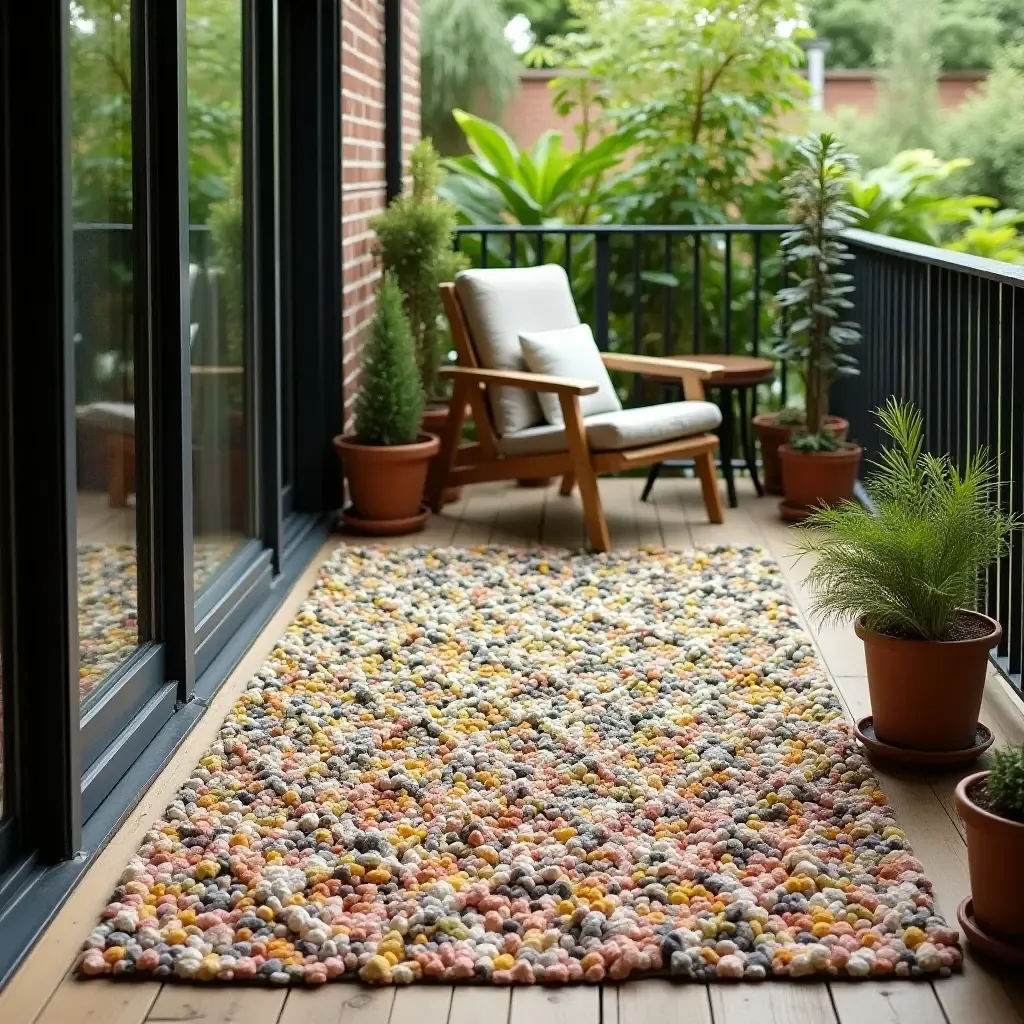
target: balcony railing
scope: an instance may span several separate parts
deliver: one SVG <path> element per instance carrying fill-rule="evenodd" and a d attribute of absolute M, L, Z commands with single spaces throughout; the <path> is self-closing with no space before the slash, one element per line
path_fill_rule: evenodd
<path fill-rule="evenodd" d="M 893 395 L 913 401 L 924 413 L 928 451 L 951 454 L 961 467 L 983 445 L 998 457 L 1000 496 L 1007 510 L 1024 516 L 1024 268 L 858 231 L 849 232 L 856 288 L 853 318 L 861 323 L 860 374 L 835 385 L 832 411 L 850 420 L 852 438 L 864 445 L 867 465 L 878 451 L 879 437 L 874 411 Z M 458 245 L 478 268 L 562 263 L 568 273 L 582 318 L 591 324 L 600 348 L 656 355 L 704 353 L 769 354 L 772 333 L 786 334 L 786 320 L 776 321 L 771 297 L 788 277 L 777 243 L 785 225 L 729 225 L 665 227 L 589 226 L 572 227 L 468 226 L 459 229 Z M 996 661 L 1019 690 L 1024 659 L 1024 536 L 1017 535 L 1007 556 L 987 574 L 979 607 L 1004 625 Z M 792 369 L 781 366 L 765 400 L 777 409 L 800 383 Z M 633 379 L 629 402 L 642 405 L 661 397 L 657 384 Z"/>

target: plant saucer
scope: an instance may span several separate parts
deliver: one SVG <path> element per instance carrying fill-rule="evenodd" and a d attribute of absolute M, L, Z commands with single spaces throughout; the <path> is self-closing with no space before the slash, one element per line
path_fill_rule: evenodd
<path fill-rule="evenodd" d="M 370 536 L 396 536 L 413 533 L 422 530 L 431 513 L 427 506 L 422 505 L 418 514 L 410 517 L 388 520 L 367 520 L 357 517 L 352 510 L 352 506 L 348 506 L 342 513 L 342 519 L 346 527 L 354 532 Z"/>
<path fill-rule="evenodd" d="M 958 921 L 969 942 L 980 951 L 990 957 L 1003 963 L 1020 966 L 1024 966 L 1024 946 L 1009 944 L 982 931 L 974 917 L 972 896 L 968 896 L 960 904 L 957 911 Z"/>
<path fill-rule="evenodd" d="M 880 740 L 874 732 L 873 716 L 867 716 L 857 722 L 855 731 L 858 737 L 873 756 L 904 765 L 938 769 L 959 767 L 973 762 L 992 745 L 994 737 L 990 729 L 979 723 L 976 729 L 974 742 L 970 747 L 947 751 L 919 750 L 892 745 Z"/>

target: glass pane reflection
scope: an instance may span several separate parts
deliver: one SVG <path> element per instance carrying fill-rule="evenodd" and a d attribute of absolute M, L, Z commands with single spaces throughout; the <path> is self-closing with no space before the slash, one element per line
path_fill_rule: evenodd
<path fill-rule="evenodd" d="M 196 595 L 212 580 L 228 558 L 254 530 L 251 473 L 251 419 L 248 406 L 249 340 L 246 335 L 243 232 L 245 201 L 242 177 L 242 5 L 240 0 L 187 0 L 187 68 L 189 155 L 191 357 L 193 468 L 195 546 L 194 580 Z"/>
<path fill-rule="evenodd" d="M 80 694 L 83 702 L 138 646 L 135 484 L 135 427 L 132 302 L 133 275 L 130 0 L 76 0 L 69 5 L 73 232 L 72 247 L 77 455 L 78 617 L 80 644 Z"/>

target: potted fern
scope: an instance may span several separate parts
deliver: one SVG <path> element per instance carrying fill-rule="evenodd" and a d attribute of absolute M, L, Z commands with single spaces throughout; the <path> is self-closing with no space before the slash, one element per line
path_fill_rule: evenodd
<path fill-rule="evenodd" d="M 800 277 L 796 284 L 779 290 L 777 305 L 791 315 L 788 332 L 776 339 L 775 356 L 799 364 L 805 391 L 804 426 L 779 448 L 784 499 L 779 509 L 784 519 L 797 522 L 821 505 L 833 506 L 853 495 L 862 453 L 860 446 L 840 440 L 839 424 L 828 422 L 828 399 L 831 386 L 840 375 L 857 374 L 856 359 L 846 350 L 860 341 L 858 326 L 842 319 L 843 312 L 851 307 L 852 277 L 840 269 L 851 257 L 841 234 L 854 223 L 855 211 L 845 198 L 852 161 L 835 137 L 827 133 L 808 137 L 797 148 L 797 164 L 784 183 L 789 219 L 796 226 L 782 237 L 781 249 Z"/>
<path fill-rule="evenodd" d="M 1012 963 L 1024 964 L 1024 888 L 1006 883 L 1008 867 L 1021 864 L 1024 857 L 1024 745 L 1002 749 L 996 752 L 991 770 L 968 776 L 959 783 L 955 792 L 956 805 L 966 829 L 972 895 L 959 906 L 958 917 L 967 937 L 985 952 Z"/>
<path fill-rule="evenodd" d="M 409 320 L 422 387 L 426 398 L 422 429 L 442 435 L 450 407 L 440 377 L 445 337 L 440 284 L 454 280 L 456 274 L 470 265 L 467 257 L 454 249 L 457 219 L 456 207 L 436 195 L 442 172 L 439 157 L 430 139 L 422 139 L 412 151 L 409 162 L 411 187 L 392 201 L 387 210 L 372 221 L 371 226 L 376 233 L 375 255 L 383 271 L 393 275 L 401 291 L 404 309 Z M 458 498 L 458 488 L 446 492 L 447 501 Z"/>
<path fill-rule="evenodd" d="M 389 273 L 383 278 L 370 337 L 363 351 L 363 361 L 356 400 L 354 433 L 334 438 L 334 447 L 341 458 L 352 504 L 343 514 L 344 523 L 354 530 L 373 535 L 396 535 L 420 530 L 429 513 L 421 501 L 430 461 L 441 446 L 438 437 L 421 431 L 424 397 L 417 368 L 411 330 L 403 308 L 402 293 L 394 276 Z"/>
<path fill-rule="evenodd" d="M 934 456 L 924 452 L 921 414 L 913 406 L 892 400 L 877 414 L 888 442 L 865 485 L 872 509 L 852 501 L 814 512 L 805 524 L 823 529 L 804 531 L 797 552 L 817 558 L 806 579 L 813 596 L 812 611 L 826 621 L 854 621 L 857 635 L 864 641 L 872 717 L 859 723 L 862 734 L 869 728 L 891 755 L 919 761 L 921 752 L 980 752 L 974 743 L 990 652 L 1002 636 L 999 623 L 974 609 L 985 570 L 1006 551 L 1009 536 L 1019 523 L 1000 509 L 994 463 L 982 448 L 961 471 L 949 456 Z"/>

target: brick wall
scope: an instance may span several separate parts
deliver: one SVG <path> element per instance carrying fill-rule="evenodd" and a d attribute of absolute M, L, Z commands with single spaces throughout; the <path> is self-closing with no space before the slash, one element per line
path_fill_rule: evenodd
<path fill-rule="evenodd" d="M 370 220 L 385 207 L 384 96 L 384 0 L 342 0 L 342 195 L 344 294 L 343 332 L 345 429 L 351 426 L 352 405 L 362 348 L 373 312 L 379 275 L 373 261 Z M 403 0 L 403 133 L 406 153 L 419 138 L 419 0 Z"/>
<path fill-rule="evenodd" d="M 523 73 L 519 89 L 502 118 L 503 127 L 521 147 L 530 148 L 545 131 L 552 129 L 561 130 L 567 146 L 575 139 L 573 129 L 579 121 L 578 112 L 563 118 L 553 110 L 550 81 L 558 72 L 528 70 Z M 870 70 L 827 70 L 824 98 L 826 111 L 833 112 L 842 107 L 852 107 L 868 113 L 873 110 L 876 100 L 875 73 Z M 945 107 L 958 107 L 984 80 L 985 72 L 962 71 L 945 73 L 939 81 L 939 102 Z"/>

